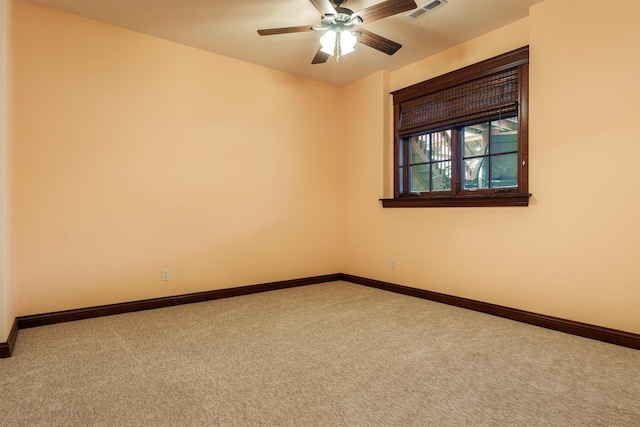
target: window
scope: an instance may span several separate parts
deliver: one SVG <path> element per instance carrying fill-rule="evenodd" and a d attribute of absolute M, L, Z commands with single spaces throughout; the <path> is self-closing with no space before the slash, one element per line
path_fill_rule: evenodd
<path fill-rule="evenodd" d="M 395 156 L 394 199 L 382 199 L 383 207 L 494 206 L 528 206 L 528 181 L 528 46 L 520 49 L 394 92 Z"/>

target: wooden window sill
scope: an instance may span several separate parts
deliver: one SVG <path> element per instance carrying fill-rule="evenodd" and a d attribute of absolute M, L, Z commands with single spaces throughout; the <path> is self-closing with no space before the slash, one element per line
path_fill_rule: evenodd
<path fill-rule="evenodd" d="M 412 196 L 394 199 L 380 199 L 382 203 L 383 208 L 412 208 L 435 207 L 492 207 L 515 206 L 528 206 L 531 193 L 499 193 L 490 195 L 485 194 L 458 196 L 413 197 Z"/>

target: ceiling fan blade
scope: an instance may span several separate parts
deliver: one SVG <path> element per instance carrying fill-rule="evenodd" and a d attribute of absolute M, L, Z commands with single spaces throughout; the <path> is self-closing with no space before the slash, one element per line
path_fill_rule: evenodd
<path fill-rule="evenodd" d="M 324 52 L 320 48 L 317 52 L 315 56 L 312 61 L 312 64 L 316 64 L 325 63 L 329 57 L 330 55 Z"/>
<path fill-rule="evenodd" d="M 335 15 L 336 11 L 334 7 L 329 0 L 310 0 L 310 1 L 323 16 L 326 15 Z"/>
<path fill-rule="evenodd" d="M 359 42 L 389 55 L 392 55 L 400 49 L 402 45 L 385 38 L 369 31 L 359 28 L 356 30 L 361 33 L 358 38 L 358 42 Z"/>
<path fill-rule="evenodd" d="M 414 0 L 389 0 L 382 2 L 353 13 L 362 19 L 364 23 L 370 22 L 417 8 L 417 5 Z"/>
<path fill-rule="evenodd" d="M 280 28 L 266 29 L 258 30 L 258 34 L 262 36 L 293 33 L 312 31 L 312 25 L 303 26 L 289 27 Z"/>

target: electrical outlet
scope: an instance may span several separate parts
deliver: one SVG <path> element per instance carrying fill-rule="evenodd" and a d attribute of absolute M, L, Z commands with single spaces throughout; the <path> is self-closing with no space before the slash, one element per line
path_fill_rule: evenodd
<path fill-rule="evenodd" d="M 164 281 L 168 281 L 169 279 L 169 270 L 167 269 L 162 269 L 161 274 L 161 280 Z"/>
<path fill-rule="evenodd" d="M 390 263 L 390 267 L 392 270 L 396 270 L 396 261 L 395 259 L 391 259 Z"/>

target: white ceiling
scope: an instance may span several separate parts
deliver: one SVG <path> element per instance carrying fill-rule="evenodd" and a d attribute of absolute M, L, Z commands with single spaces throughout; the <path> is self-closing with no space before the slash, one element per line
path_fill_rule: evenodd
<path fill-rule="evenodd" d="M 361 27 L 404 45 L 396 54 L 390 56 L 358 43 L 356 50 L 336 63 L 332 56 L 325 64 L 311 65 L 311 61 L 319 47 L 320 33 L 312 32 L 259 36 L 255 30 L 282 27 L 320 24 L 320 14 L 309 0 L 27 0 L 34 3 L 85 17 L 252 63 L 340 86 L 350 83 L 380 70 L 395 70 L 507 24 L 528 16 L 528 8 L 543 0 L 448 0 L 447 4 L 416 20 L 406 17 L 404 13 L 366 24 Z M 377 4 L 381 0 L 349 0 L 341 6 L 356 11 Z M 428 0 L 416 0 L 419 8 Z"/>

